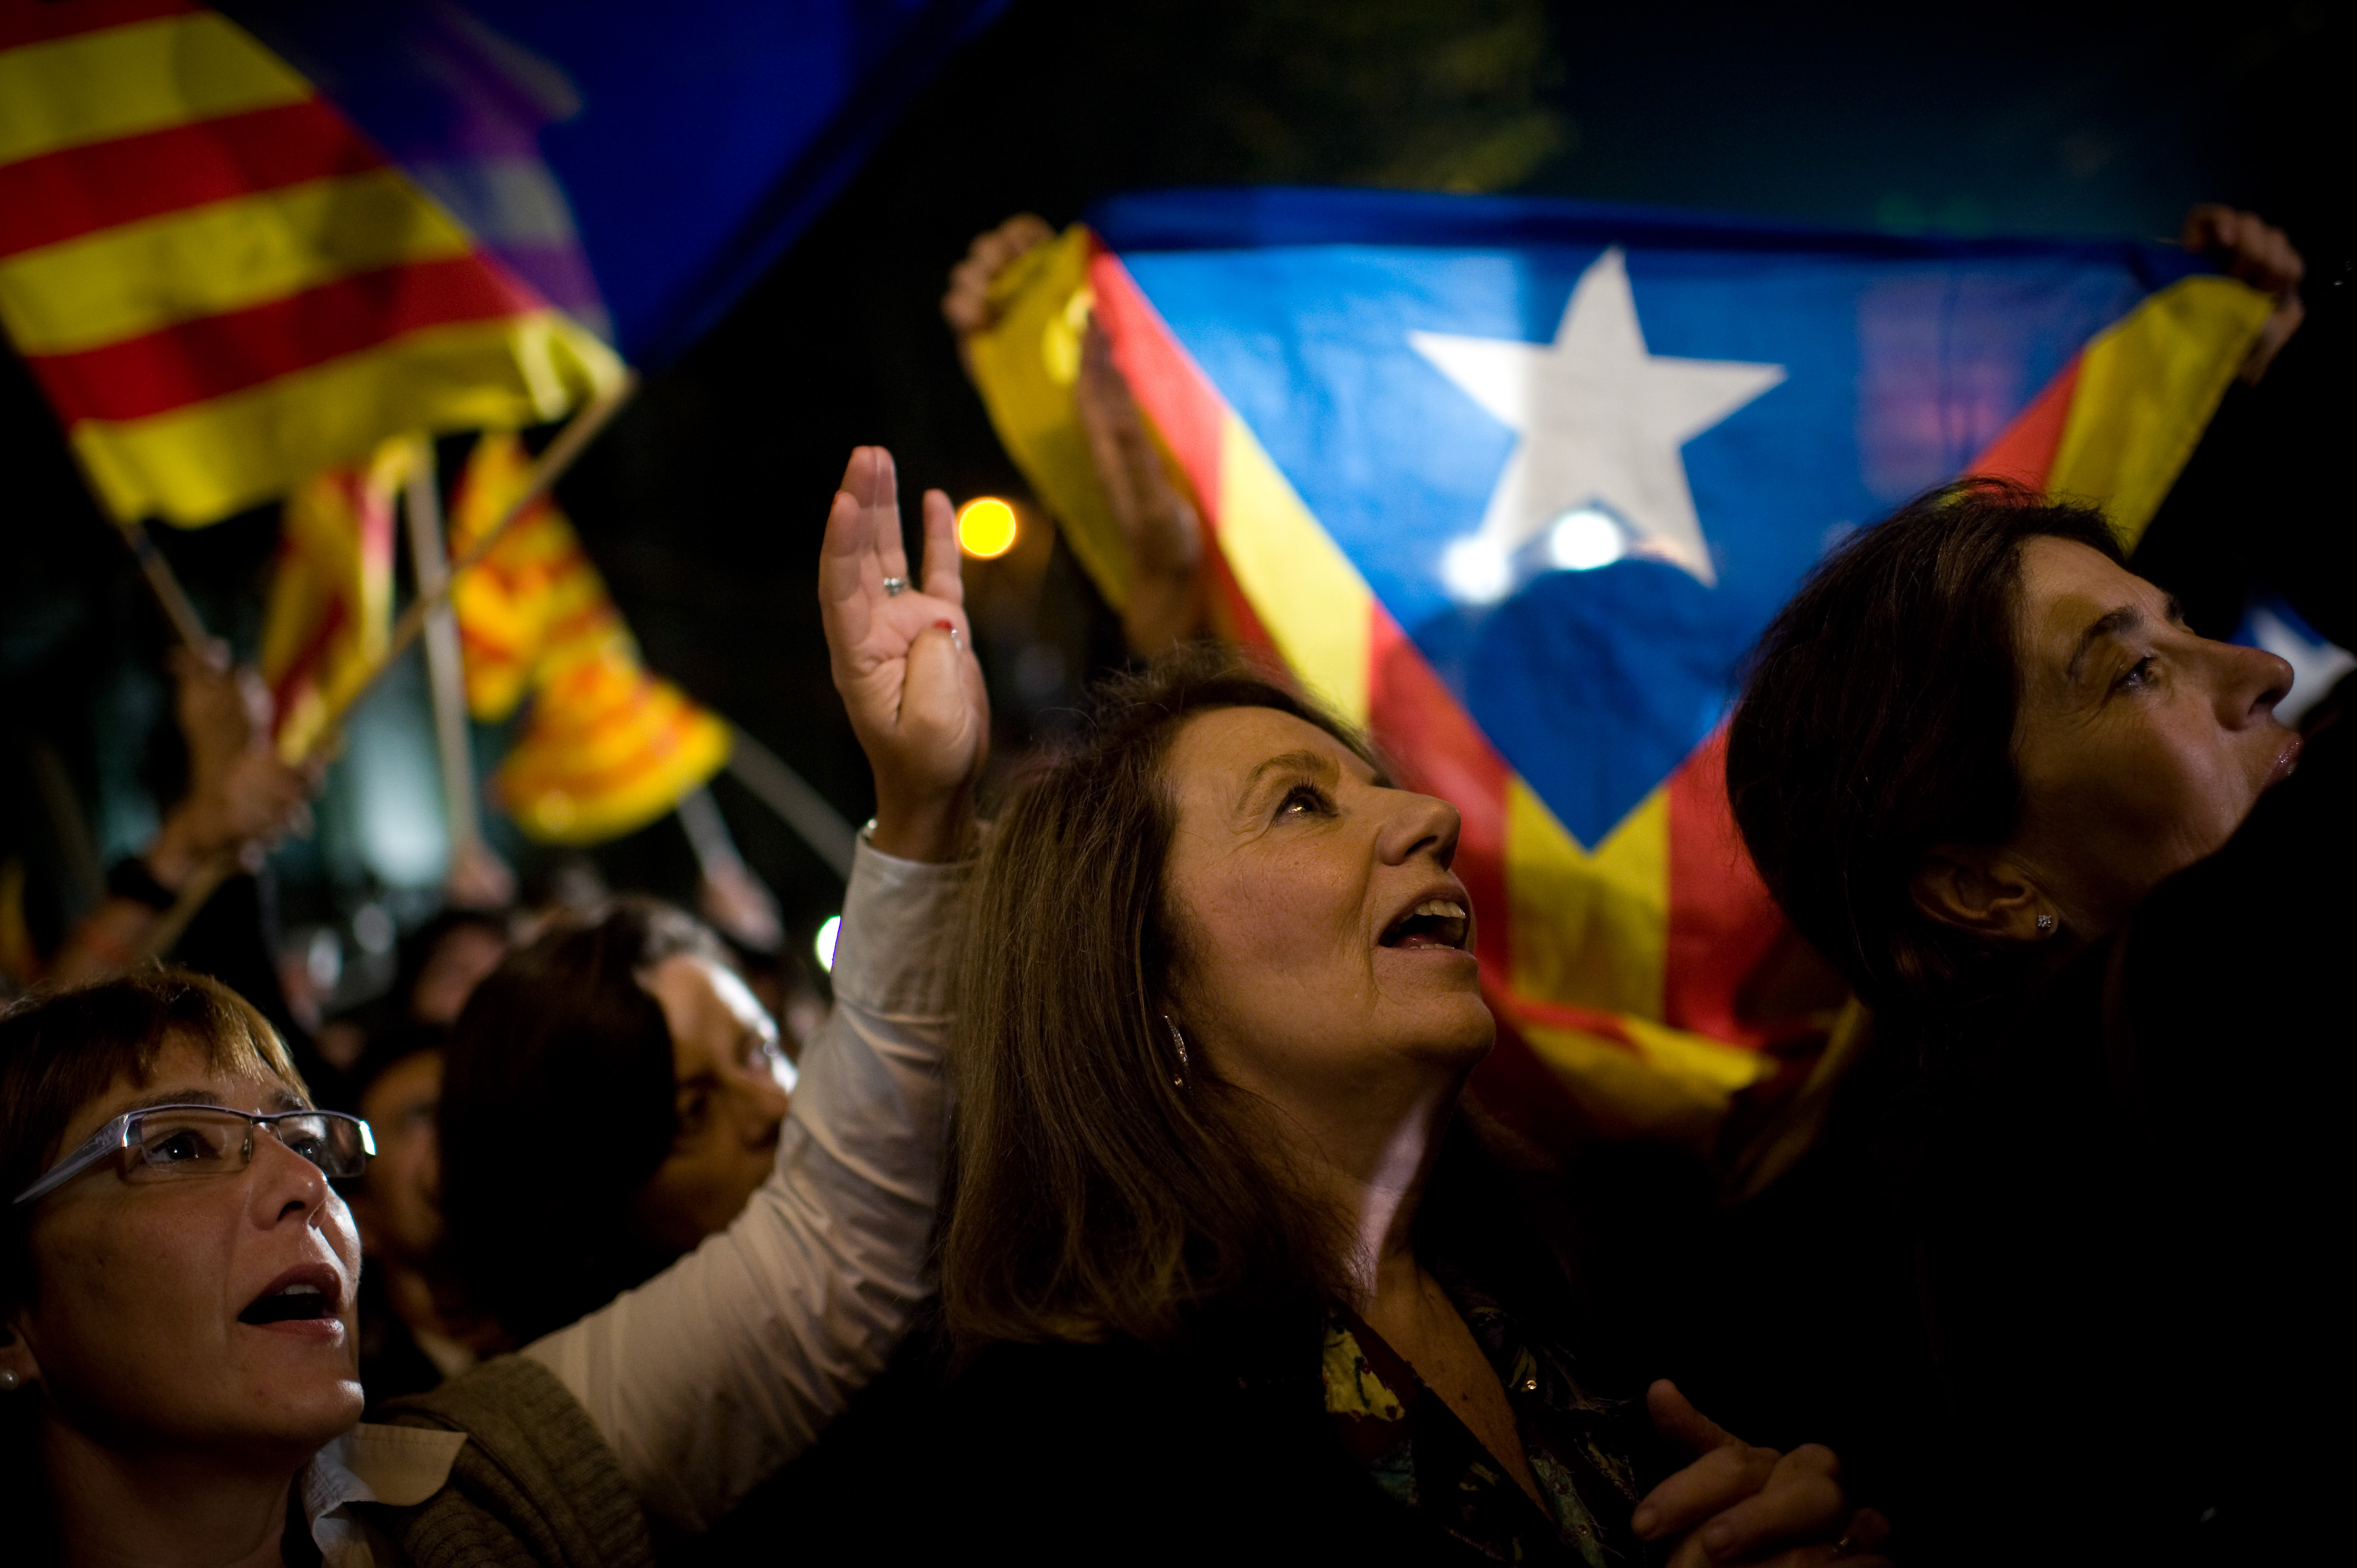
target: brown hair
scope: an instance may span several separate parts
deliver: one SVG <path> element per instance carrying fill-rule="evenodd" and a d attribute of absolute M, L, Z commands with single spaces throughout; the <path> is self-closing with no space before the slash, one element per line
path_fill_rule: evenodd
<path fill-rule="evenodd" d="M 0 1014 L 0 1203 L 6 1203 L 57 1161 L 65 1129 L 78 1111 L 124 1078 L 144 1088 L 167 1044 L 178 1040 L 200 1046 L 212 1073 L 276 1079 L 308 1101 L 308 1091 L 275 1030 L 248 1001 L 208 976 L 183 970 L 147 970 L 67 991 L 28 997 Z M 25 1227 L 28 1217 L 8 1203 L 5 1247 L 0 1247 L 0 1310 L 25 1302 L 33 1285 Z"/>
<path fill-rule="evenodd" d="M 2003 994 L 2018 979 L 1996 946 L 1934 920 L 1915 906 L 1911 883 L 1926 854 L 1941 843 L 1998 844 L 2016 829 L 2022 804 L 2014 743 L 2021 681 L 2016 652 L 2022 545 L 2034 536 L 2062 538 L 2122 563 L 2122 551 L 2099 510 L 2055 502 L 2006 481 L 1978 478 L 1928 491 L 1824 560 L 1762 635 L 1730 727 L 1726 768 L 1733 812 L 1756 866 L 1792 921 L 1877 1004 L 1939 997 L 1965 1003 Z"/>
<path fill-rule="evenodd" d="M 1326 1223 L 1258 1156 L 1239 1123 L 1240 1092 L 1211 1077 L 1199 1053 L 1184 1075 L 1162 1013 L 1182 933 L 1166 897 L 1165 873 L 1177 808 L 1161 770 L 1175 733 L 1194 714 L 1256 706 L 1300 717 L 1365 757 L 1365 741 L 1266 672 L 1218 648 L 1194 648 L 1100 688 L 1082 736 L 1030 775 L 1004 803 L 985 848 L 961 958 L 952 1058 L 958 1092 L 942 1290 L 950 1331 L 965 1349 L 991 1340 L 1091 1341 L 1118 1335 L 1163 1348 L 1226 1323 L 1314 1312 L 1335 1294 L 1337 1261 Z"/>
<path fill-rule="evenodd" d="M 726 961 L 718 940 L 683 910 L 647 897 L 619 897 L 586 918 L 565 921 L 507 957 L 470 996 L 448 1039 L 439 1111 L 441 1197 L 449 1259 L 473 1296 L 519 1344 L 571 1323 L 661 1271 L 676 1255 L 645 1241 L 627 1221 L 629 1205 L 671 1152 L 676 1133 L 673 1043 L 660 1004 L 642 984 L 641 973 L 682 952 Z"/>

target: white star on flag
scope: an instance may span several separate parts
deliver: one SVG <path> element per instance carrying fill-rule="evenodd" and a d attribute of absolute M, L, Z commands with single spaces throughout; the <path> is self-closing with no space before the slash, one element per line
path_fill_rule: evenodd
<path fill-rule="evenodd" d="M 1475 401 L 1521 435 L 1491 494 L 1476 539 L 1503 560 L 1575 509 L 1601 505 L 1632 532 L 1629 552 L 1674 563 L 1710 587 L 1717 580 L 1684 468 L 1681 446 L 1786 379 L 1781 365 L 1652 356 L 1646 350 L 1620 247 L 1613 247 L 1589 267 L 1574 288 L 1551 345 L 1412 330 L 1411 346 Z"/>

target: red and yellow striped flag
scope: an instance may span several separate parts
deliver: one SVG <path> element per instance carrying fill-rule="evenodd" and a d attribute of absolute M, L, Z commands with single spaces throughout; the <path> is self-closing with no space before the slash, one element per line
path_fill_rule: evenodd
<path fill-rule="evenodd" d="M 533 705 L 525 733 L 492 779 L 493 794 L 530 836 L 547 843 L 597 843 L 659 819 L 726 762 L 731 744 L 727 725 L 643 667 L 628 628 L 564 513 L 544 496 L 526 509 L 479 563 L 453 585 L 471 712 L 485 721 L 506 717 L 530 691 Z M 528 479 L 530 461 L 515 435 L 495 431 L 477 444 L 452 508 L 452 550 L 463 553 L 493 525 Z"/>
<path fill-rule="evenodd" d="M 303 757 L 352 690 L 373 675 L 385 655 L 391 626 L 395 500 L 407 479 L 430 460 L 430 446 L 422 437 L 411 435 L 384 442 L 366 465 L 322 472 L 296 489 L 286 500 L 257 664 L 273 694 L 274 736 L 281 755 L 291 761 Z"/>
<path fill-rule="evenodd" d="M 156 515 L 186 527 L 210 522 L 365 456 L 395 433 L 519 425 L 553 420 L 625 374 L 614 353 L 491 259 L 464 229 L 388 161 L 302 76 L 226 17 L 186 0 L 0 0 L 0 320 L 48 396 L 102 502 L 122 522 Z"/>

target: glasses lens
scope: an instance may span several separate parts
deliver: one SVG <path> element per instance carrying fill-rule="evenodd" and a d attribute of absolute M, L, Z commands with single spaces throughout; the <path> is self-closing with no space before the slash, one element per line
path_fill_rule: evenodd
<path fill-rule="evenodd" d="M 224 1173 L 242 1168 L 250 1150 L 251 1125 L 243 1117 L 196 1109 L 169 1108 L 140 1116 L 135 1136 L 140 1158 L 129 1167 L 135 1178 Z"/>
<path fill-rule="evenodd" d="M 324 1174 L 335 1178 L 356 1176 L 363 1172 L 367 1153 L 359 1121 L 331 1113 L 315 1112 L 281 1118 L 274 1122 L 275 1131 L 286 1146 L 319 1167 Z"/>

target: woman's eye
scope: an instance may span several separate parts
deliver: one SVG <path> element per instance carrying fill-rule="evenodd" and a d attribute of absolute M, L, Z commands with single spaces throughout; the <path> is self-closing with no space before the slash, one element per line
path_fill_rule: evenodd
<path fill-rule="evenodd" d="M 2118 683 L 2122 689 L 2139 689 L 2150 684 L 2154 675 L 2156 660 L 2150 655 L 2141 659 L 2122 676 Z"/>
<path fill-rule="evenodd" d="M 1327 810 L 1329 804 L 1323 792 L 1312 785 L 1303 784 L 1295 787 L 1282 799 L 1277 813 L 1280 817 L 1296 814 L 1318 814 Z"/>
<path fill-rule="evenodd" d="M 215 1152 L 207 1141 L 195 1133 L 184 1130 L 171 1133 L 159 1140 L 151 1136 L 145 1141 L 145 1155 L 150 1163 L 184 1163 L 214 1157 Z"/>

